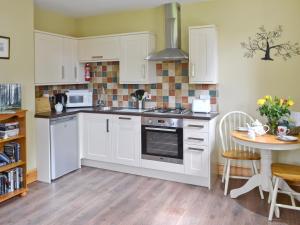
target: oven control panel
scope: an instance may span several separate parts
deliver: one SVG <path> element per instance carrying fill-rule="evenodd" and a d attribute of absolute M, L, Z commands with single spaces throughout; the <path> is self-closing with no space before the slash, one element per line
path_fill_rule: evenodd
<path fill-rule="evenodd" d="M 171 127 L 178 128 L 176 127 L 182 128 L 183 126 L 183 121 L 182 119 L 170 118 L 151 117 L 150 117 L 142 117 L 142 125 L 154 126 L 165 127 Z"/>

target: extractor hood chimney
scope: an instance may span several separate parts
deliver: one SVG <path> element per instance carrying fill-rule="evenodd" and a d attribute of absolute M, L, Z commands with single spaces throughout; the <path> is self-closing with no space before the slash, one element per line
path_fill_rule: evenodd
<path fill-rule="evenodd" d="M 188 54 L 183 51 L 180 49 L 181 45 L 181 31 L 180 10 L 180 6 L 178 3 L 174 2 L 175 3 L 169 3 L 164 5 L 165 11 L 165 42 L 166 48 L 163 50 L 156 53 L 154 53 L 146 57 L 145 59 L 151 61 L 167 61 L 180 60 L 184 60 L 188 59 Z"/>

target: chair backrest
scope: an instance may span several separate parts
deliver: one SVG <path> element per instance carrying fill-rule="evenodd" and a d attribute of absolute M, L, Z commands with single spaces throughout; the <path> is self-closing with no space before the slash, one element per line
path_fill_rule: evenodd
<path fill-rule="evenodd" d="M 233 150 L 237 150 L 254 151 L 254 149 L 239 145 L 234 142 L 232 137 L 231 136 L 232 131 L 236 130 L 239 127 L 247 127 L 246 123 L 252 124 L 250 123 L 254 122 L 254 120 L 251 116 L 244 112 L 240 111 L 232 111 L 223 116 L 224 117 L 220 120 L 219 127 L 219 132 L 221 140 L 222 150 L 224 151 Z"/>

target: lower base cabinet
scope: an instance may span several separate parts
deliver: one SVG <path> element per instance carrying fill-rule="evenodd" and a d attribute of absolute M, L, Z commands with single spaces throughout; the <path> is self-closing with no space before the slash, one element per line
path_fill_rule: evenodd
<path fill-rule="evenodd" d="M 121 115 L 119 116 L 115 116 L 113 120 L 113 135 L 114 139 L 113 144 L 113 161 L 120 164 L 132 166 L 140 166 L 141 150 L 141 117 L 125 116 Z"/>
<path fill-rule="evenodd" d="M 82 130 L 83 131 L 82 138 L 82 143 L 84 147 L 82 153 L 84 158 L 102 161 L 109 162 L 112 160 L 112 155 L 111 146 L 112 138 L 111 127 L 112 115 L 94 114 L 83 114 L 81 118 Z"/>
<path fill-rule="evenodd" d="M 184 157 L 185 173 L 190 175 L 194 175 L 204 177 L 208 177 L 209 175 L 209 151 L 208 147 L 204 146 L 192 145 L 185 145 L 184 148 Z"/>
<path fill-rule="evenodd" d="M 81 142 L 82 154 L 83 158 L 100 161 L 117 163 L 125 165 L 136 166 L 140 166 L 141 144 L 141 117 L 137 116 L 130 116 L 86 113 L 80 116 L 81 120 L 80 122 L 83 132 Z"/>

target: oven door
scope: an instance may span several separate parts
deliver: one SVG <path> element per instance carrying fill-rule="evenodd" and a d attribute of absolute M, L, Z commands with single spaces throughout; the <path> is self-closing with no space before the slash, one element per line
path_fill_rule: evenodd
<path fill-rule="evenodd" d="M 144 159 L 160 161 L 181 164 L 183 164 L 183 128 L 158 127 L 154 126 L 146 126 L 142 125 L 142 158 Z"/>

